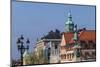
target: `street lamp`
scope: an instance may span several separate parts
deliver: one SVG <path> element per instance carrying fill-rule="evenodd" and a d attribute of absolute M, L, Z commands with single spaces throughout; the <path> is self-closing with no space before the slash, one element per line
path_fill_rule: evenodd
<path fill-rule="evenodd" d="M 29 46 L 30 45 L 24 46 L 24 38 L 22 34 L 20 38 L 18 38 L 17 42 L 18 46 L 17 44 L 18 50 L 19 52 L 20 50 L 21 58 L 21 66 L 23 66 L 23 55 L 25 51 L 25 50 L 29 50 Z M 26 41 L 26 44 L 30 44 L 30 42 L 28 38 Z"/>

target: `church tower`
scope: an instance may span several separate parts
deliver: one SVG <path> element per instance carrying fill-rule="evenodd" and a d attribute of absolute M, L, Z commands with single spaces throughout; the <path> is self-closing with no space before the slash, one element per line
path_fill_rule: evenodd
<path fill-rule="evenodd" d="M 73 32 L 74 30 L 74 22 L 73 24 L 71 13 L 69 11 L 68 15 L 68 19 L 66 23 L 65 22 L 65 26 L 66 32 Z"/>

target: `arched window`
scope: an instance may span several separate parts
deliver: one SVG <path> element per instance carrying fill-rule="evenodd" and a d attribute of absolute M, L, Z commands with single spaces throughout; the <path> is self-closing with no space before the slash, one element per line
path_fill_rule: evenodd
<path fill-rule="evenodd" d="M 62 54 L 61 57 L 61 59 L 66 59 L 66 54 Z"/>
<path fill-rule="evenodd" d="M 74 58 L 74 53 L 72 53 L 72 58 Z"/>

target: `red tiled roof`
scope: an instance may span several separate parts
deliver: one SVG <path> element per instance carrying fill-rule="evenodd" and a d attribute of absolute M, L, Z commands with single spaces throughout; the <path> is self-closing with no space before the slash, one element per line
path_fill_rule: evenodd
<path fill-rule="evenodd" d="M 91 41 L 91 40 L 95 42 L 96 38 L 96 34 L 95 30 L 87 30 L 79 32 L 78 37 L 79 35 L 79 41 Z M 73 36 L 74 38 L 74 33 L 73 32 L 69 32 L 65 33 L 64 31 L 63 35 L 64 33 L 64 37 L 67 45 L 67 43 L 74 43 Z"/>
<path fill-rule="evenodd" d="M 63 34 L 66 42 L 67 44 L 74 36 L 73 32 L 66 32 L 68 33 L 64 32 Z"/>
<path fill-rule="evenodd" d="M 80 34 L 79 39 L 79 40 L 90 41 L 90 40 L 95 41 L 96 39 L 96 31 L 94 30 L 86 30 L 88 31 L 84 31 Z"/>

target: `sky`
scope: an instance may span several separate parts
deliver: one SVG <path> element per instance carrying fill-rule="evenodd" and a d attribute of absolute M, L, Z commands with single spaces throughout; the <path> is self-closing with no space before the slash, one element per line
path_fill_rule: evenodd
<path fill-rule="evenodd" d="M 28 2 L 20 2 L 12 1 L 12 40 L 11 51 L 12 55 L 11 53 L 13 59 L 18 59 L 20 58 L 20 54 L 18 50 L 17 49 L 17 45 L 16 43 L 18 36 L 19 38 L 22 33 L 25 39 L 29 38 L 30 40 L 30 42 L 29 47 L 30 45 L 29 51 L 32 52 L 33 50 L 33 48 L 36 43 L 37 38 L 40 38 L 45 35 L 51 30 L 59 29 L 62 32 L 66 31 L 65 30 L 65 23 L 67 20 L 68 16 L 68 12 L 70 11 L 72 15 L 72 17 L 74 24 L 77 24 L 78 28 L 82 28 L 86 27 L 86 29 L 89 29 L 94 30 L 95 28 L 95 6 L 89 6 L 75 5 L 61 4 L 45 3 Z"/>

